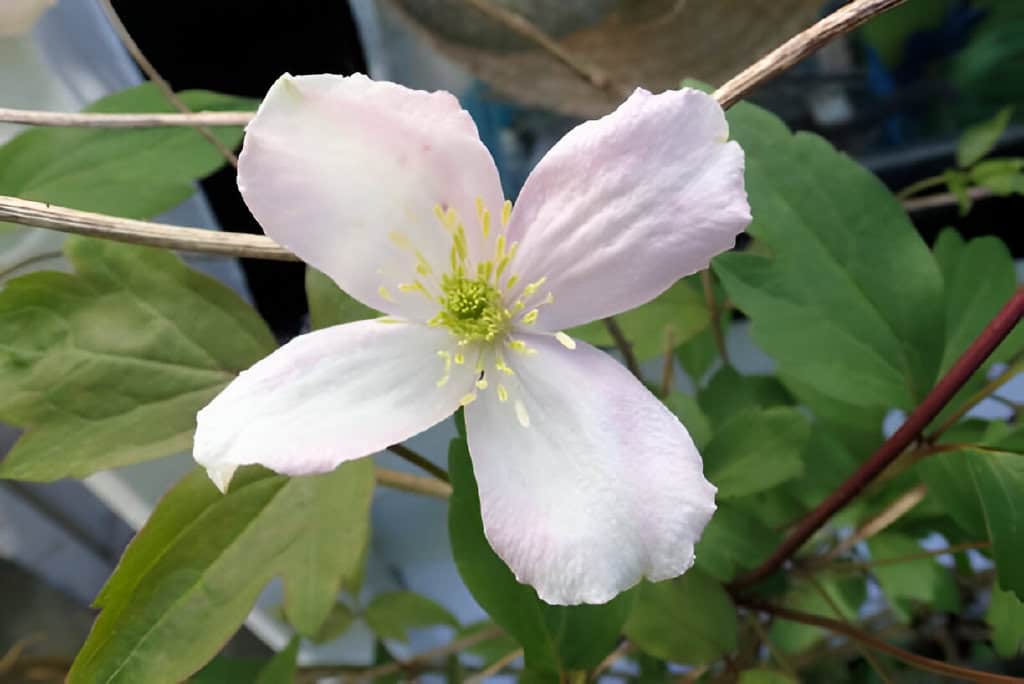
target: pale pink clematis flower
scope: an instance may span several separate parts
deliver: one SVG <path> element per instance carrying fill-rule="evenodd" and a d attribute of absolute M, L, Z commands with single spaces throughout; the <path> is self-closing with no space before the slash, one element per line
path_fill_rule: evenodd
<path fill-rule="evenodd" d="M 448 92 L 426 93 L 363 77 L 285 76 L 276 81 L 247 130 L 238 173 L 240 192 L 267 234 L 331 277 L 345 292 L 388 317 L 342 325 L 300 336 L 238 376 L 198 417 L 194 456 L 223 490 L 238 466 L 257 463 L 290 476 L 321 472 L 403 441 L 448 417 L 463 405 L 486 537 L 521 582 L 532 585 L 544 601 L 555 604 L 604 603 L 645 577 L 656 581 L 678 576 L 693 565 L 693 548 L 714 510 L 715 488 L 703 478 L 700 455 L 679 420 L 618 362 L 560 331 L 641 305 L 731 246 L 751 219 L 743 182 L 743 152 L 729 137 L 723 111 L 709 95 L 689 89 L 654 95 L 639 89 L 612 114 L 572 129 L 541 161 L 524 185 L 514 210 L 503 197 L 496 169 L 470 117 Z"/>

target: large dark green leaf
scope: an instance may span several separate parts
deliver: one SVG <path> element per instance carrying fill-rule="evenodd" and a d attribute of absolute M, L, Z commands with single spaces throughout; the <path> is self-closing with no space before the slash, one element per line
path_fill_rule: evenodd
<path fill-rule="evenodd" d="M 215 654 L 245 618 L 266 582 L 278 573 L 286 577 L 286 610 L 298 585 L 309 584 L 323 592 L 314 598 L 322 608 L 299 607 L 298 614 L 319 613 L 326 616 L 354 559 L 361 558 L 369 523 L 369 496 L 373 486 L 373 463 L 366 459 L 345 464 L 333 473 L 291 479 L 254 468 L 239 472 L 228 495 L 221 497 L 202 471 L 194 471 L 168 493 L 130 546 L 96 603 L 102 610 L 70 673 L 69 682 L 94 684 L 120 682 L 176 683 L 193 673 Z M 326 526 L 334 525 L 335 537 L 327 540 Z"/>
<path fill-rule="evenodd" d="M 699 392 L 698 397 L 699 404 L 714 426 L 719 426 L 742 410 L 794 404 L 793 398 L 776 377 L 764 375 L 742 375 L 730 366 L 724 366 L 711 377 L 706 387 Z"/>
<path fill-rule="evenodd" d="M 259 673 L 254 684 L 293 684 L 297 668 L 297 658 L 300 642 L 295 636 L 284 649 L 275 655 Z"/>
<path fill-rule="evenodd" d="M 734 605 L 721 584 L 696 567 L 677 579 L 656 583 L 642 582 L 638 589 L 636 601 L 625 628 L 626 636 L 642 650 L 649 654 L 666 660 L 693 665 L 710 663 L 736 648 L 737 619 Z"/>
<path fill-rule="evenodd" d="M 195 180 L 210 174 L 225 163 L 223 156 L 195 130 L 187 127 L 137 129 L 39 128 L 21 134 L 0 148 L 0 193 L 87 210 L 134 218 L 147 218 L 171 209 L 193 193 Z M 87 109 L 92 112 L 168 112 L 174 110 L 155 86 L 147 83 L 104 98 Z M 205 91 L 186 91 L 179 94 L 183 102 L 195 111 L 244 110 L 253 109 L 256 103 L 252 100 Z M 213 134 L 228 147 L 236 146 L 242 137 L 242 128 L 216 127 Z"/>
<path fill-rule="evenodd" d="M 742 571 L 751 569 L 769 555 L 782 538 L 780 533 L 767 526 L 757 514 L 728 502 L 721 502 L 695 549 L 696 565 L 721 582 L 728 582 Z"/>
<path fill-rule="evenodd" d="M 858 610 L 865 598 L 866 591 L 863 579 L 858 577 L 846 578 L 838 578 L 826 575 L 818 575 L 816 579 L 817 585 L 805 581 L 795 584 L 785 598 L 785 607 L 834 619 L 857 620 Z M 769 634 L 773 645 L 786 652 L 799 652 L 813 645 L 829 633 L 817 627 L 787 620 L 774 620 Z"/>
<path fill-rule="evenodd" d="M 902 621 L 909 622 L 915 608 L 924 605 L 932 609 L 955 613 L 959 611 L 959 594 L 951 571 L 941 565 L 933 558 L 902 559 L 924 551 L 913 538 L 899 533 L 886 531 L 870 539 L 868 543 L 873 561 L 883 561 L 887 559 L 901 559 L 899 562 L 875 564 L 871 571 L 878 580 L 887 596 L 894 614 Z"/>
<path fill-rule="evenodd" d="M 986 615 L 986 620 L 992 629 L 992 643 L 997 654 L 1006 659 L 1016 658 L 1024 648 L 1024 603 L 1012 592 L 1003 590 L 997 586 L 993 586 L 989 608 Z"/>
<path fill-rule="evenodd" d="M 527 666 L 535 672 L 563 672 L 588 669 L 598 664 L 615 646 L 632 604 L 632 592 L 626 592 L 605 605 L 552 606 L 542 602 L 531 587 L 518 583 L 510 570 L 491 548 L 484 535 L 476 484 L 466 443 L 463 439 L 454 439 L 449 450 L 449 472 L 453 487 L 449 516 L 449 528 L 454 558 L 460 574 L 473 596 L 495 621 L 517 639 L 524 649 Z"/>
<path fill-rule="evenodd" d="M 932 387 L 943 349 L 942 281 L 935 261 L 899 204 L 879 180 L 818 136 L 804 133 L 791 134 L 776 116 L 743 102 L 729 110 L 730 131 L 746 151 L 746 181 L 754 219 L 749 231 L 772 256 L 735 252 L 719 256 L 712 263 L 732 301 L 752 320 L 752 338 L 778 362 L 781 375 L 791 377 L 823 394 L 846 403 L 868 407 L 911 407 Z"/>
<path fill-rule="evenodd" d="M 82 477 L 95 471 L 165 456 L 190 447 L 197 410 L 210 401 L 235 375 L 275 349 L 275 339 L 257 313 L 229 288 L 185 266 L 175 255 L 157 250 L 73 237 L 64 247 L 76 273 L 39 272 L 12 280 L 0 294 L 0 419 L 28 429 L 0 465 L 0 477 L 35 480 Z"/>

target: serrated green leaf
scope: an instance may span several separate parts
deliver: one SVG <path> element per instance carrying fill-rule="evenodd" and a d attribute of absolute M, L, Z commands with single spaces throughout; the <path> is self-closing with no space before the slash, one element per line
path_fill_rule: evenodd
<path fill-rule="evenodd" d="M 941 565 L 933 558 L 921 558 L 890 563 L 872 565 L 872 572 L 881 585 L 889 600 L 890 606 L 897 618 L 904 622 L 910 622 L 914 609 L 923 605 L 932 609 L 955 613 L 959 611 L 959 594 L 951 571 Z M 872 561 L 882 561 L 888 559 L 898 559 L 920 553 L 924 550 L 913 538 L 896 532 L 886 531 L 871 538 L 868 542 Z"/>
<path fill-rule="evenodd" d="M 735 252 L 717 256 L 712 265 L 734 303 L 752 320 L 752 338 L 778 362 L 780 375 L 789 376 L 832 398 L 857 406 L 911 408 L 933 386 L 943 347 L 942 283 L 935 261 L 899 203 L 876 177 L 817 136 L 804 133 L 791 134 L 776 116 L 743 102 L 728 111 L 731 134 L 746 152 L 746 184 L 754 219 L 748 231 L 771 251 L 771 257 Z"/>
<path fill-rule="evenodd" d="M 305 282 L 311 325 L 315 329 L 378 317 L 382 314 L 366 306 L 343 291 L 327 276 L 311 267 L 307 267 Z"/>
<path fill-rule="evenodd" d="M 1018 657 L 1024 648 L 1024 603 L 1012 592 L 1003 590 L 998 586 L 994 586 L 992 590 L 989 607 L 986 616 L 986 621 L 992 628 L 992 643 L 997 654 L 1002 658 L 1011 659 Z"/>
<path fill-rule="evenodd" d="M 418 594 L 407 591 L 397 591 L 378 595 L 365 609 L 364 616 L 371 628 L 379 637 L 404 641 L 408 640 L 408 630 L 437 625 L 445 625 L 458 628 L 458 622 L 446 609 L 432 600 Z"/>
<path fill-rule="evenodd" d="M 749 409 L 739 412 L 721 425 L 704 451 L 705 472 L 709 480 L 719 488 L 718 499 L 741 497 L 772 488 L 788 480 L 799 476 L 803 471 L 803 452 L 810 434 L 810 425 L 806 417 L 794 408 L 777 407 L 764 410 Z"/>
<path fill-rule="evenodd" d="M 980 501 L 987 531 L 992 544 L 992 556 L 996 566 L 998 582 L 1004 589 L 1014 592 L 1019 599 L 1024 599 L 1024 546 L 1020 543 L 1024 536 L 1024 455 L 1016 453 L 985 452 L 970 455 L 967 459 L 968 470 Z"/>
<path fill-rule="evenodd" d="M 744 570 L 752 569 L 771 553 L 782 538 L 780 533 L 767 526 L 756 514 L 728 502 L 721 502 L 695 548 L 696 565 L 721 582 L 728 582 Z"/>
<path fill-rule="evenodd" d="M 297 658 L 300 642 L 299 637 L 293 637 L 285 648 L 274 656 L 260 672 L 255 680 L 254 684 L 292 684 L 297 670 Z"/>
<path fill-rule="evenodd" d="M 956 153 L 957 164 L 962 168 L 970 167 L 992 151 L 1009 122 L 1013 113 L 1013 107 L 1005 107 L 998 111 L 996 115 L 989 119 L 966 129 L 958 142 Z"/>
<path fill-rule="evenodd" d="M 465 439 L 452 440 L 449 450 L 449 472 L 453 488 L 448 519 L 453 555 L 461 577 L 476 600 L 498 624 L 513 636 L 524 648 L 527 668 L 538 673 L 556 673 L 593 668 L 614 648 L 632 605 L 633 592 L 625 592 L 605 605 L 552 606 L 541 602 L 531 587 L 518 583 L 510 570 L 493 551 L 485 537 L 481 520 L 477 488 Z"/>
<path fill-rule="evenodd" d="M 66 128 L 37 128 L 21 134 L 0 148 L 0 193 L 85 210 L 134 218 L 147 218 L 171 209 L 194 193 L 194 181 L 211 173 L 226 163 L 222 155 L 194 129 L 183 127 L 128 129 Z M 102 98 L 85 110 L 92 112 L 172 112 L 173 108 L 155 85 L 148 83 Z M 257 104 L 254 100 L 205 91 L 185 91 L 178 94 L 182 101 L 194 111 L 251 110 Z M 216 127 L 213 134 L 229 148 L 236 146 L 242 138 L 242 127 Z"/>
<path fill-rule="evenodd" d="M 735 608 L 728 594 L 721 584 L 697 568 L 693 568 L 679 578 L 658 583 L 642 582 L 638 589 L 636 601 L 625 627 L 626 636 L 643 651 L 657 657 L 685 664 L 698 665 L 710 663 L 736 648 L 737 621 Z"/>
<path fill-rule="evenodd" d="M 714 426 L 718 426 L 740 411 L 794 404 L 793 397 L 776 377 L 763 375 L 742 375 L 730 366 L 723 366 L 712 377 L 705 388 L 698 393 L 697 401 Z"/>
<path fill-rule="evenodd" d="M 678 392 L 672 392 L 663 400 L 667 407 L 676 415 L 686 428 L 698 449 L 702 449 L 711 438 L 711 426 L 709 420 L 704 414 L 694 397 Z"/>
<path fill-rule="evenodd" d="M 158 250 L 76 237 L 65 242 L 65 251 L 76 273 L 37 272 L 11 281 L 0 293 L 0 386 L 0 420 L 28 429 L 0 465 L 0 477 L 40 481 L 84 476 L 99 470 L 152 459 L 185 450 L 191 445 L 196 413 L 241 371 L 271 352 L 277 344 L 260 316 L 228 287 L 185 266 L 175 255 Z"/>
<path fill-rule="evenodd" d="M 358 556 L 362 548 L 348 548 L 339 553 L 324 547 L 311 556 L 311 539 L 323 543 L 325 521 L 338 524 L 337 535 L 352 535 L 351 527 L 368 528 L 368 506 L 346 495 L 354 481 L 372 475 L 372 463 L 367 459 L 346 463 L 333 473 L 289 479 L 253 467 L 238 473 L 227 496 L 220 496 L 203 472 L 195 470 L 165 496 L 142 531 L 131 544 L 97 601 L 102 610 L 68 677 L 69 683 L 109 684 L 125 682 L 174 683 L 188 677 L 212 657 L 246 617 L 264 585 L 275 575 L 284 574 L 286 597 L 297 583 L 318 582 L 327 575 L 335 578 L 329 594 L 320 597 L 330 611 L 346 562 L 345 555 Z"/>
<path fill-rule="evenodd" d="M 710 320 L 708 310 L 695 275 L 681 280 L 650 302 L 627 312 L 617 315 L 616 319 L 633 348 L 634 355 L 641 361 L 657 357 L 665 353 L 669 339 L 673 348 L 689 340 L 707 328 Z M 614 342 L 602 321 L 595 321 L 567 331 L 573 336 L 598 346 L 612 346 Z"/>

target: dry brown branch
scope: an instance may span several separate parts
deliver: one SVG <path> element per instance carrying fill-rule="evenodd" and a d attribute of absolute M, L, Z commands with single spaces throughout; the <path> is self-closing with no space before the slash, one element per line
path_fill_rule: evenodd
<path fill-rule="evenodd" d="M 0 107 L 0 123 L 7 123 L 51 127 L 110 128 L 194 127 L 199 126 L 225 127 L 230 126 L 245 126 L 253 117 L 256 112 L 240 111 L 206 111 L 187 114 L 177 113 L 77 113 L 25 110 Z"/>
<path fill-rule="evenodd" d="M 379 485 L 403 491 L 430 496 L 442 499 L 450 498 L 453 486 L 434 477 L 420 476 L 399 471 L 381 468 L 375 468 L 375 474 L 376 480 Z"/>

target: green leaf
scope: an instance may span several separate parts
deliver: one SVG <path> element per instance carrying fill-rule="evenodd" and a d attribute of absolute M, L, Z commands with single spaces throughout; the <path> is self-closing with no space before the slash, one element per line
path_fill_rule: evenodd
<path fill-rule="evenodd" d="M 726 502 L 721 502 L 696 547 L 696 565 L 721 582 L 728 582 L 744 570 L 752 569 L 771 553 L 782 538 L 780 533 L 765 525 L 758 515 Z"/>
<path fill-rule="evenodd" d="M 967 172 L 972 182 L 980 186 L 987 188 L 997 195 L 1004 196 L 1015 194 L 1024 194 L 1024 158 L 1000 158 L 980 162 Z"/>
<path fill-rule="evenodd" d="M 250 684 L 258 677 L 260 672 L 266 664 L 266 661 L 249 658 L 236 658 L 221 656 L 217 656 L 201 670 L 188 680 L 189 684 Z"/>
<path fill-rule="evenodd" d="M 643 651 L 658 658 L 691 665 L 708 664 L 737 648 L 737 624 L 736 611 L 728 594 L 720 583 L 694 567 L 678 579 L 655 583 L 643 582 L 639 587 L 635 604 L 625 628 L 626 636 Z"/>
<path fill-rule="evenodd" d="M 772 488 L 803 473 L 802 453 L 810 436 L 810 425 L 806 417 L 794 408 L 776 407 L 764 410 L 749 409 L 739 412 L 721 425 L 704 451 L 705 470 L 709 480 L 719 488 L 718 497 L 722 499 L 740 497 Z"/>
<path fill-rule="evenodd" d="M 330 642 L 340 637 L 348 631 L 356 617 L 348 606 L 342 603 L 335 603 L 330 609 L 329 613 L 317 632 L 310 640 L 317 644 L 322 644 Z"/>
<path fill-rule="evenodd" d="M 676 357 L 685 373 L 689 376 L 695 386 L 699 387 L 707 374 L 719 357 L 713 330 L 709 327 L 676 349 Z M 724 318 L 720 321 L 723 337 L 726 333 L 727 322 Z"/>
<path fill-rule="evenodd" d="M 637 358 L 642 361 L 663 355 L 668 347 L 667 343 L 671 340 L 671 349 L 686 342 L 708 327 L 710 317 L 696 275 L 679 281 L 655 299 L 630 311 L 617 315 L 616 319 L 630 343 Z M 614 342 L 602 321 L 595 321 L 567 331 L 573 336 L 598 346 L 612 346 Z"/>
<path fill-rule="evenodd" d="M 225 285 L 186 267 L 176 256 L 159 250 L 81 238 L 69 238 L 64 249 L 76 273 L 37 272 L 11 281 L 0 293 L 0 381 L 0 420 L 28 429 L 0 465 L 0 477 L 39 481 L 85 476 L 96 471 L 169 455 L 190 448 L 197 411 L 217 395 L 236 373 L 270 353 L 276 345 L 273 336 L 257 313 Z"/>
<path fill-rule="evenodd" d="M 341 324 L 378 317 L 382 314 L 366 306 L 343 291 L 327 276 L 311 267 L 307 267 L 306 272 L 305 284 L 312 328 L 318 329 Z"/>
<path fill-rule="evenodd" d="M 970 167 L 987 155 L 993 149 L 1006 128 L 1013 114 L 1013 107 L 1004 107 L 992 118 L 975 125 L 965 130 L 958 143 L 956 151 L 957 164 L 962 168 Z"/>
<path fill-rule="evenodd" d="M 765 669 L 752 669 L 741 671 L 739 679 L 739 684 L 798 684 L 798 681 L 792 677 L 780 671 Z"/>
<path fill-rule="evenodd" d="M 193 471 L 163 498 L 149 521 L 130 546 L 96 602 L 102 610 L 68 677 L 70 684 L 128 682 L 175 683 L 189 676 L 212 657 L 244 620 L 264 585 L 275 575 L 284 574 L 286 597 L 300 584 L 326 585 L 325 577 L 334 577 L 329 593 L 320 597 L 329 613 L 349 558 L 359 556 L 364 542 L 337 552 L 330 547 L 357 536 L 352 527 L 368 535 L 369 497 L 352 497 L 353 482 L 373 482 L 372 461 L 365 459 L 345 464 L 332 473 L 291 479 L 252 467 L 239 472 L 228 494 L 221 497 L 202 471 Z M 333 540 L 313 555 L 313 539 L 324 544 L 326 520 L 337 526 Z"/>
<path fill-rule="evenodd" d="M 970 474 L 984 515 L 986 528 L 992 544 L 992 556 L 996 566 L 998 582 L 1004 589 L 1014 592 L 1019 599 L 1024 599 L 1024 546 L 1020 543 L 1024 536 L 1024 455 L 1017 453 L 986 452 L 970 455 L 967 459 Z"/>
<path fill-rule="evenodd" d="M 694 397 L 678 392 L 672 392 L 663 400 L 666 405 L 679 419 L 687 429 L 698 449 L 702 449 L 711 438 L 711 426 Z"/>
<path fill-rule="evenodd" d="M 148 218 L 173 208 L 194 193 L 194 181 L 208 175 L 226 163 L 224 157 L 194 129 L 182 127 L 132 129 L 38 128 L 22 133 L 0 148 L 0 193 L 92 211 L 134 218 Z M 147 83 L 101 99 L 86 110 L 92 112 L 170 112 L 174 110 L 154 84 Z M 253 100 L 204 91 L 184 91 L 178 96 L 193 111 L 250 110 L 257 104 Z M 217 127 L 212 129 L 215 136 L 229 148 L 236 146 L 243 136 L 241 127 Z"/>
<path fill-rule="evenodd" d="M 933 558 L 921 558 L 890 563 L 873 565 L 872 572 L 881 585 L 897 618 L 904 622 L 909 622 L 915 608 L 924 605 L 933 609 L 955 613 L 959 611 L 959 594 L 951 571 L 941 565 Z M 875 536 L 868 541 L 872 561 L 901 558 L 921 553 L 924 549 L 914 539 L 900 533 L 886 531 Z"/>
<path fill-rule="evenodd" d="M 751 319 L 753 340 L 778 362 L 780 375 L 789 376 L 827 396 L 855 406 L 911 408 L 932 387 L 943 348 L 942 281 L 935 261 L 896 199 L 877 178 L 815 134 L 791 134 L 776 116 L 743 102 L 729 110 L 730 131 L 746 152 L 746 184 L 754 219 L 748 231 L 772 253 L 771 257 L 735 252 L 717 256 L 712 265 L 734 303 Z"/>
<path fill-rule="evenodd" d="M 820 589 L 806 582 L 797 583 L 786 597 L 784 604 L 787 608 L 835 619 L 856 620 L 858 615 L 858 610 L 866 595 L 865 582 L 860 578 L 839 578 L 816 575 Z M 787 653 L 794 653 L 805 650 L 825 637 L 828 632 L 814 626 L 781 619 L 773 621 L 770 631 L 771 642 L 778 648 Z M 834 608 L 838 608 L 839 615 Z"/>
<path fill-rule="evenodd" d="M 477 488 L 465 439 L 454 439 L 449 447 L 449 472 L 453 488 L 449 512 L 449 531 L 455 563 L 464 582 L 481 607 L 524 647 L 527 668 L 535 671 L 556 673 L 593 668 L 614 648 L 632 605 L 633 592 L 625 592 L 605 605 L 552 606 L 542 602 L 531 587 L 518 583 L 510 570 L 494 552 L 485 537 L 481 520 Z"/>
<path fill-rule="evenodd" d="M 740 411 L 747 409 L 755 409 L 794 404 L 793 397 L 776 377 L 770 376 L 754 376 L 742 375 L 730 366 L 724 366 L 716 372 L 707 385 L 698 395 L 698 402 L 714 426 L 719 426 Z"/>
<path fill-rule="evenodd" d="M 989 608 L 986 615 L 986 620 L 992 629 L 991 639 L 996 653 L 1004 659 L 1012 659 L 1017 657 L 1024 648 L 1024 603 L 1012 592 L 1003 590 L 998 586 L 994 586 L 992 590 Z"/>
<path fill-rule="evenodd" d="M 364 616 L 371 628 L 379 637 L 407 641 L 409 629 L 441 625 L 458 627 L 458 622 L 447 610 L 435 602 L 421 595 L 407 591 L 397 591 L 378 595 L 366 608 Z"/>
<path fill-rule="evenodd" d="M 299 637 L 293 637 L 285 648 L 274 656 L 271 660 L 259 673 L 254 684 L 292 684 L 297 671 L 297 658 L 300 642 Z"/>
<path fill-rule="evenodd" d="M 464 650 L 463 653 L 467 653 L 481 659 L 481 668 L 495 662 L 509 653 L 520 648 L 519 643 L 509 635 L 503 632 L 493 638 L 478 643 Z M 457 629 L 455 638 L 460 639 L 477 633 L 483 630 L 492 628 L 495 623 L 488 621 L 482 621 Z"/>

